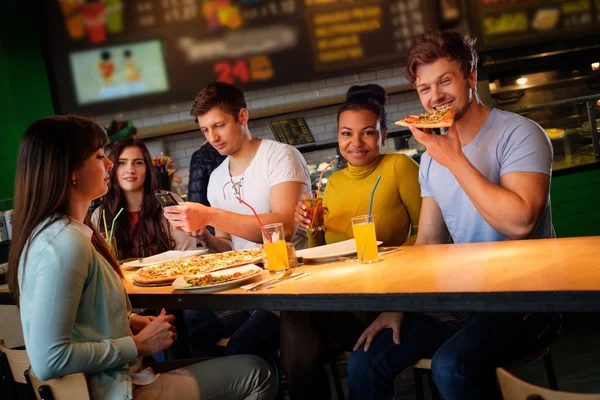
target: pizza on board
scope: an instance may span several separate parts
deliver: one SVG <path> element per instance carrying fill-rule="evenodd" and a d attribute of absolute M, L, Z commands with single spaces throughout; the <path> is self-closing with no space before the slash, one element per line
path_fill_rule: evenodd
<path fill-rule="evenodd" d="M 262 248 L 254 249 L 243 249 L 220 253 L 199 255 L 193 257 L 169 261 L 139 269 L 132 277 L 134 283 L 145 285 L 167 285 L 172 283 L 178 276 L 189 276 L 198 275 L 223 269 L 251 264 L 262 260 Z"/>
<path fill-rule="evenodd" d="M 399 121 L 395 122 L 396 125 L 407 127 L 412 126 L 422 129 L 427 128 L 438 128 L 449 127 L 453 125 L 455 116 L 454 111 L 449 107 L 444 107 L 430 114 L 429 113 L 425 113 L 418 115 L 411 115 Z"/>

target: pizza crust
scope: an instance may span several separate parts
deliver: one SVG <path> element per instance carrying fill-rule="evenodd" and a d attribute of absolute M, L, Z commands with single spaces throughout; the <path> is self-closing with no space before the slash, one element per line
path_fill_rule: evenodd
<path fill-rule="evenodd" d="M 411 124 L 404 121 L 405 120 L 402 120 L 395 122 L 395 124 L 400 126 L 407 127 L 413 126 L 417 128 L 423 128 L 421 129 L 430 128 L 438 128 L 451 127 L 454 123 L 454 121 L 448 121 L 436 123 L 415 123 Z"/>

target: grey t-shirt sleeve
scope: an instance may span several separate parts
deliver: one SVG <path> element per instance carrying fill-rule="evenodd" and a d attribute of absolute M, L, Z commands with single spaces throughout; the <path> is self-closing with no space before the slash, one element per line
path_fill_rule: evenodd
<path fill-rule="evenodd" d="M 505 145 L 500 147 L 499 162 L 500 160 L 500 176 L 512 172 L 536 172 L 550 175 L 552 166 L 553 153 L 550 141 L 544 130 L 539 125 L 532 121 L 524 118 L 519 118 L 515 123 L 514 127 L 507 129 L 506 137 L 504 140 Z"/>
<path fill-rule="evenodd" d="M 433 197 L 433 194 L 430 189 L 429 184 L 428 176 L 429 168 L 431 163 L 431 159 L 427 152 L 424 152 L 421 157 L 418 177 L 421 188 L 421 198 L 428 197 Z"/>

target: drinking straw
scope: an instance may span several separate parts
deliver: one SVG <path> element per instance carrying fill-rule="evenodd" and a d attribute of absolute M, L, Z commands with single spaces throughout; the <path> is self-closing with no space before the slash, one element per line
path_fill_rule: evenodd
<path fill-rule="evenodd" d="M 381 177 L 381 175 L 379 175 L 373 188 L 371 193 L 370 200 L 368 215 L 369 216 L 373 215 L 372 214 L 372 208 L 373 204 L 374 196 L 375 191 L 380 181 Z"/>
<path fill-rule="evenodd" d="M 106 222 L 106 218 L 105 211 L 103 208 L 102 213 L 102 215 L 104 224 L 105 232 L 105 237 L 107 241 L 109 237 L 108 227 Z"/>
<path fill-rule="evenodd" d="M 266 230 L 255 209 L 254 208 L 239 197 L 236 196 L 236 199 L 241 203 L 247 206 L 252 211 L 258 222 L 261 228 L 263 233 L 270 243 L 274 243 L 273 242 L 270 235 L 269 234 Z"/>
<path fill-rule="evenodd" d="M 317 186 L 317 197 L 318 199 L 321 195 L 321 190 L 323 175 L 326 170 L 330 168 L 335 161 L 337 161 L 337 158 L 335 158 L 321 171 L 319 179 Z"/>
<path fill-rule="evenodd" d="M 117 219 L 123 210 L 123 208 L 122 207 L 114 218 L 113 218 L 111 226 L 109 242 L 108 241 L 109 245 L 112 241 L 112 239 L 114 231 L 114 227 L 116 219 Z"/>

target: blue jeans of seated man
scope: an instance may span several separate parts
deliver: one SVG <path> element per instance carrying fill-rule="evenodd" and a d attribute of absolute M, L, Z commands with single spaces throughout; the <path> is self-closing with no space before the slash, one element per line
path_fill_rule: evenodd
<path fill-rule="evenodd" d="M 208 310 L 183 310 L 184 318 L 189 335 L 189 339 L 193 357 L 203 357 L 219 355 L 219 351 L 216 344 L 220 339 L 232 337 L 239 328 L 249 319 L 250 313 L 246 311 Z"/>
<path fill-rule="evenodd" d="M 376 339 L 367 353 L 361 349 L 352 354 L 348 366 L 348 378 L 351 399 L 394 399 L 394 379 L 403 370 L 422 358 L 432 358 L 433 377 L 442 397 L 446 400 L 502 399 L 496 383 L 495 371 L 496 367 L 509 364 L 533 354 L 552 343 L 557 337 L 562 321 L 561 314 L 474 313 L 469 316 L 458 314 L 439 315 L 412 313 L 406 314 L 401 329 L 401 345 L 393 344 L 391 329 L 386 329 Z"/>

